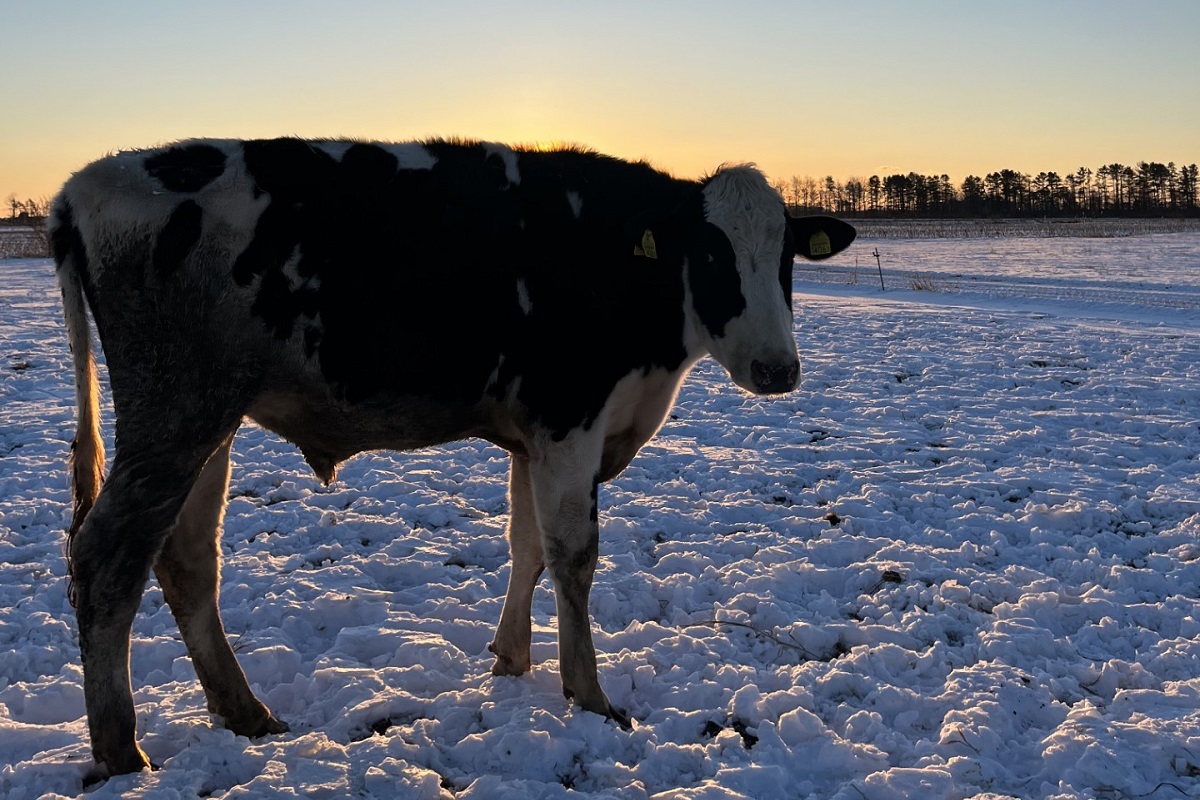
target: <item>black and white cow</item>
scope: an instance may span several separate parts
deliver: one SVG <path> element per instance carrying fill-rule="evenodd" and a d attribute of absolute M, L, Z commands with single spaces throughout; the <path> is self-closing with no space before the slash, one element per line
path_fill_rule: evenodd
<path fill-rule="evenodd" d="M 338 463 L 364 450 L 417 448 L 466 437 L 483 437 L 512 453 L 508 533 L 513 558 L 509 586 L 493 644 L 495 674 L 518 675 L 530 669 L 530 606 L 537 579 L 548 566 L 556 592 L 562 689 L 583 708 L 629 724 L 600 688 L 589 624 L 588 597 L 598 554 L 597 485 L 619 473 L 660 426 L 688 369 L 711 353 L 739 386 L 758 395 L 791 391 L 799 380 L 790 295 L 793 256 L 820 258 L 846 248 L 854 228 L 828 217 L 791 218 L 762 174 L 751 166 L 724 166 L 702 181 L 676 179 L 654 169 L 578 149 L 522 149 L 487 143 L 440 140 L 398 144 L 285 139 L 253 141 L 199 140 L 105 157 L 72 176 L 53 205 L 52 238 L 76 376 L 80 422 L 71 457 L 76 504 L 68 544 L 96 776 L 136 771 L 149 763 L 137 744 L 128 663 L 131 623 L 152 568 L 179 625 L 211 709 L 236 733 L 254 736 L 287 730 L 249 689 L 223 631 L 218 609 L 219 531 L 224 511 L 233 434 L 246 416 L 297 444 L 320 479 L 331 481 Z M 115 458 L 101 489 L 105 458 L 98 429 L 97 379 L 89 342 L 88 307 L 106 355 L 116 417 Z"/>

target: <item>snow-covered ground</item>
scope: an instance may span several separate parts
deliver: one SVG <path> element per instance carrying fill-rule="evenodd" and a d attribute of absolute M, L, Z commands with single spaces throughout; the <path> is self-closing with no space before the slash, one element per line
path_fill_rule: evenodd
<path fill-rule="evenodd" d="M 637 718 L 630 733 L 569 705 L 558 689 L 552 589 L 545 580 L 535 597 L 534 672 L 521 678 L 492 678 L 486 646 L 498 617 L 508 569 L 504 527 L 507 462 L 502 450 L 475 440 L 414 453 L 365 454 L 343 466 L 337 484 L 323 489 L 292 446 L 248 424 L 236 441 L 222 591 L 226 623 L 251 682 L 292 732 L 251 742 L 214 725 L 170 614 L 152 581 L 135 625 L 132 663 L 141 742 L 161 771 L 111 779 L 89 793 L 94 798 L 784 798 L 1200 798 L 1200 234 L 1107 239 L 863 240 L 824 268 L 797 268 L 798 339 L 806 371 L 801 390 L 773 400 L 742 395 L 709 359 L 697 366 L 662 432 L 602 494 L 602 559 L 591 601 L 603 682 L 612 700 Z M 73 423 L 71 376 L 49 261 L 0 261 L 0 796 L 12 800 L 77 793 L 90 760 L 73 615 L 66 600 L 62 545 L 69 504 L 64 464 Z M 880 292 L 873 249 L 878 248 L 888 290 Z"/>

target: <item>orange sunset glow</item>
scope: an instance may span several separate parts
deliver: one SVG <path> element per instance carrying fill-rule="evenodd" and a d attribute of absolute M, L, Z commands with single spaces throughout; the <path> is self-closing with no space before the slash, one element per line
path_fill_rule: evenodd
<path fill-rule="evenodd" d="M 1179 0 L 1132 5 L 1121 2 L 764 2 L 737 4 L 695 1 L 686 3 L 481 3 L 291 2 L 174 4 L 65 2 L 8 4 L 0 11 L 0 41 L 9 67 L 0 92 L 0 194 L 31 198 L 52 194 L 71 171 L 110 151 L 189 137 L 341 136 L 395 140 L 433 136 L 459 136 L 514 142 L 576 142 L 624 158 L 643 158 L 683 176 L 699 175 L 726 161 L 755 161 L 777 181 L 796 175 L 850 177 L 909 171 L 962 177 L 1005 168 L 1034 172 L 1139 160 L 1184 163 L 1200 160 L 1200 65 L 1193 53 L 1200 3 Z"/>

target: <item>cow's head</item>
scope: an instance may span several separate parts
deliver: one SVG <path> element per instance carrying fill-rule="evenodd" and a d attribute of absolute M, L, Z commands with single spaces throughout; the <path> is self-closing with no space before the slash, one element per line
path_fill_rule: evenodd
<path fill-rule="evenodd" d="M 756 394 L 786 393 L 798 386 L 800 370 L 793 331 L 793 315 L 791 303 L 792 267 L 795 254 L 811 259 L 821 259 L 845 249 L 855 238 L 855 228 L 831 217 L 789 218 L 781 198 L 755 166 L 724 166 L 703 184 L 703 225 L 693 235 L 687 263 L 687 285 L 702 341 L 738 386 Z"/>

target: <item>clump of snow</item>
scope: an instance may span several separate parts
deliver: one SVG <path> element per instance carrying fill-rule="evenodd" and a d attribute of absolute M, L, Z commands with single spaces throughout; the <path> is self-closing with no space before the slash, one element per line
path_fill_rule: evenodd
<path fill-rule="evenodd" d="M 323 488 L 290 445 L 249 424 L 236 440 L 221 597 L 226 624 L 252 685 L 293 731 L 253 741 L 225 732 L 211 716 L 161 593 L 152 581 L 135 624 L 132 667 L 141 743 L 161 771 L 112 778 L 90 797 L 736 798 L 1185 797 L 1200 793 L 1200 235 L 1182 234 L 1106 240 L 863 240 L 819 270 L 797 269 L 798 338 L 806 372 L 801 390 L 775 399 L 742 395 L 711 360 L 697 365 L 664 429 L 617 479 L 602 488 L 602 556 L 591 603 L 602 679 L 613 701 L 636 718 L 631 732 L 570 706 L 559 690 L 552 590 L 543 582 L 534 597 L 534 672 L 519 678 L 490 676 L 488 645 L 509 570 L 504 529 L 507 460 L 500 449 L 474 440 L 408 454 L 370 453 L 343 465 L 338 483 Z M 90 760 L 74 617 L 66 600 L 62 544 L 69 508 L 65 461 L 73 424 L 71 373 L 49 261 L 0 261 L 0 795 L 11 800 L 76 795 Z M 909 272 L 932 275 L 939 291 L 910 291 L 900 280 Z M 893 287 L 880 293 L 872 250 L 877 246 Z"/>

